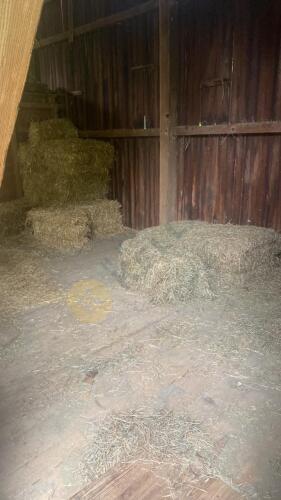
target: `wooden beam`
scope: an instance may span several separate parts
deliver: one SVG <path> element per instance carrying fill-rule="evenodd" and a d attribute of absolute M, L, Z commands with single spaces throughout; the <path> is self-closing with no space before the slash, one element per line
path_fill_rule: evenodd
<path fill-rule="evenodd" d="M 207 136 L 230 135 L 249 135 L 272 134 L 281 134 L 281 122 L 275 121 L 277 122 L 251 122 L 243 123 L 221 124 L 216 125 L 196 126 L 178 126 L 173 128 L 173 134 L 176 136 Z"/>
<path fill-rule="evenodd" d="M 94 130 L 80 130 L 78 135 L 82 138 L 126 138 L 149 137 L 159 137 L 159 129 L 128 129 Z"/>
<path fill-rule="evenodd" d="M 176 177 L 175 172 L 172 166 L 173 158 L 171 127 L 173 120 L 171 113 L 170 88 L 171 90 L 170 79 L 170 2 L 167 0 L 159 0 L 159 63 L 160 107 L 160 143 L 159 202 L 159 223 L 162 224 L 176 219 L 175 209 Z"/>
<path fill-rule="evenodd" d="M 145 2 L 134 7 L 128 9 L 109 16 L 104 17 L 90 23 L 77 27 L 72 30 L 68 30 L 62 33 L 55 35 L 36 41 L 34 48 L 37 49 L 45 47 L 62 41 L 67 40 L 71 37 L 72 33 L 74 37 L 90 32 L 120 23 L 137 16 L 144 14 L 153 10 L 157 9 L 158 5 L 157 0 L 149 0 Z"/>

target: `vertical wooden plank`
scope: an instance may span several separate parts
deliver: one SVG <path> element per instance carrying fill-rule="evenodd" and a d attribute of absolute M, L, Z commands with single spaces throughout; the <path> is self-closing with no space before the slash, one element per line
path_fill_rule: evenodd
<path fill-rule="evenodd" d="M 170 92 L 171 88 L 170 81 L 170 6 L 168 0 L 159 0 L 159 56 L 160 76 L 159 80 L 160 96 L 160 171 L 159 194 L 160 198 L 159 215 L 160 224 L 168 222 L 176 218 L 176 175 L 173 169 L 172 160 L 173 150 L 171 142 L 171 123 Z"/>

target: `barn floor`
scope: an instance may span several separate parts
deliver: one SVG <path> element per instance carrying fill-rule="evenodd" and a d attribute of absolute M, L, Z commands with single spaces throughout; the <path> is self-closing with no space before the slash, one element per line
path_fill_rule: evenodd
<path fill-rule="evenodd" d="M 276 273 L 260 286 L 260 283 L 212 301 L 196 301 L 184 306 L 155 306 L 140 294 L 124 290 L 118 281 L 117 266 L 118 249 L 123 237 L 119 236 L 109 240 L 98 241 L 93 248 L 75 255 L 63 256 L 42 252 L 25 240 L 12 240 L 6 243 L 9 253 L 21 251 L 29 259 L 34 256 L 55 285 L 56 291 L 40 301 L 40 289 L 33 283 L 33 302 L 17 304 L 17 295 L 11 285 L 8 291 L 12 306 L 1 309 L 1 371 L 0 500 L 28 500 L 67 499 L 120 460 L 125 462 L 137 460 L 139 450 L 134 449 L 134 439 L 130 439 L 131 445 L 126 449 L 127 435 L 120 441 L 123 423 L 141 414 L 150 416 L 153 429 L 141 457 L 151 458 L 151 467 L 164 467 L 167 486 L 175 489 L 174 498 L 186 498 L 185 487 L 191 487 L 204 477 L 218 477 L 246 498 L 281 499 L 281 347 L 280 338 L 281 320 L 280 291 L 281 275 Z M 153 434 L 156 420 L 164 416 L 162 429 L 158 432 L 166 433 L 167 442 L 173 450 L 157 464 L 158 451 Z M 189 457 L 183 457 L 176 429 L 177 418 L 184 415 L 190 423 L 186 438 L 190 442 Z M 22 295 L 28 294 L 29 281 L 23 281 Z M 131 425 L 127 430 L 131 437 L 137 431 L 137 426 Z M 3 278 L 1 292 L 3 298 Z"/>

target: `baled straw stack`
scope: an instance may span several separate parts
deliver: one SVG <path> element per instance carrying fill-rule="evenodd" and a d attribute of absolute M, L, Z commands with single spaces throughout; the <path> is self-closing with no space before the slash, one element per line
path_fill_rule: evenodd
<path fill-rule="evenodd" d="M 12 200 L 14 201 L 4 202 L 0 203 L 0 237 L 4 237 L 20 233 L 24 229 L 25 225 L 26 215 L 29 208 L 25 200 L 24 199 Z"/>
<path fill-rule="evenodd" d="M 211 224 L 195 221 L 185 221 L 147 229 L 139 233 L 134 239 L 126 241 L 122 244 L 120 258 L 121 277 L 124 284 L 131 289 L 142 290 L 149 293 L 155 302 L 184 302 L 194 297 L 211 297 L 222 288 L 246 280 L 249 273 L 260 272 L 275 265 L 277 261 L 277 255 L 281 249 L 281 236 L 272 230 L 250 226 L 242 226 Z"/>
<path fill-rule="evenodd" d="M 63 250 L 71 249 L 76 250 L 83 248 L 88 243 L 91 236 L 88 217 L 84 212 L 76 207 L 55 207 L 46 209 L 34 209 L 29 212 L 27 218 L 27 226 L 30 227 L 35 239 L 43 245 L 52 249 Z"/>
<path fill-rule="evenodd" d="M 55 120 L 50 120 L 47 128 L 44 122 L 31 125 L 30 132 L 33 141 L 20 146 L 18 156 L 22 176 L 24 195 L 32 207 L 71 203 L 86 202 L 105 197 L 108 187 L 109 172 L 114 159 L 114 150 L 110 144 L 100 141 L 80 139 L 73 135 L 73 127 L 77 136 L 75 127 L 67 125 L 60 135 Z M 53 138 L 57 133 L 60 137 L 64 134 L 64 138 L 57 139 Z M 58 120 L 60 124 L 60 129 L 62 121 Z"/>
<path fill-rule="evenodd" d="M 123 228 L 121 220 L 120 205 L 117 201 L 105 200 L 98 200 L 86 205 L 74 205 L 32 209 L 28 214 L 27 219 L 27 226 L 30 227 L 35 239 L 43 245 L 55 249 L 64 251 L 68 249 L 73 250 L 79 250 L 86 246 L 93 237 L 98 236 L 107 236 L 120 233 Z"/>

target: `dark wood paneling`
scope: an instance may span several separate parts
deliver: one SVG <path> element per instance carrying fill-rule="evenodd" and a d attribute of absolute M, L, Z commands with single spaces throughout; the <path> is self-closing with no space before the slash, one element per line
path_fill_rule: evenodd
<path fill-rule="evenodd" d="M 275 126 L 274 135 L 267 135 L 268 130 L 263 129 L 264 122 L 281 121 L 281 1 L 274 0 L 178 0 L 178 13 L 172 9 L 170 18 L 175 27 L 171 41 L 172 85 L 177 101 L 177 109 L 174 114 L 178 116 L 176 134 L 191 134 L 177 139 L 177 151 L 174 155 L 175 175 L 177 179 L 177 217 L 260 224 L 281 230 L 281 165 L 280 148 L 281 136 Z M 52 89 L 63 88 L 66 94 L 67 114 L 81 130 L 105 130 L 142 128 L 145 115 L 147 128 L 159 128 L 159 75 L 158 12 L 154 10 L 118 24 L 75 37 L 73 42 L 64 41 L 36 51 L 42 80 Z M 121 138 L 112 140 L 118 154 L 112 177 L 112 195 L 123 203 L 125 223 L 141 228 L 158 222 L 159 155 L 159 138 Z M 81 0 L 74 3 L 74 28 L 140 4 L 142 0 Z M 61 32 L 64 27 L 60 5 L 66 20 L 66 1 L 50 0 L 45 9 L 38 36 L 47 36 Z M 251 136 L 241 135 L 232 137 L 233 127 L 238 122 L 255 124 Z M 207 132 L 212 130 L 228 136 L 208 136 Z M 234 133 L 244 133 L 240 126 L 236 126 Z M 205 125 L 204 135 L 197 137 L 203 127 L 197 125 Z"/>
<path fill-rule="evenodd" d="M 281 231 L 281 201 L 280 197 L 281 175 L 280 167 L 281 147 L 281 137 L 267 136 L 241 136 L 237 137 L 196 137 L 179 139 L 180 165 L 178 181 L 178 219 L 200 219 L 212 222 L 250 224 L 273 227 Z"/>
<path fill-rule="evenodd" d="M 114 146 L 116 154 L 116 159 L 114 167 L 112 171 L 112 182 L 111 197 L 118 200 L 122 204 L 123 210 L 123 217 L 125 225 L 136 229 L 140 229 L 159 224 L 159 139 L 151 138 L 139 138 L 137 139 L 115 139 L 111 141 Z"/>
<path fill-rule="evenodd" d="M 273 120 L 280 120 L 281 108 L 281 6 L 280 0 L 204 0 L 200 2 L 181 2 L 178 16 L 180 63 L 178 72 L 179 116 L 179 126 L 176 130 L 177 135 L 185 134 L 185 138 L 178 139 L 179 160 L 178 189 L 178 218 L 198 218 L 203 220 L 267 226 L 281 230 L 281 162 L 280 149 L 281 137 L 278 123 L 272 124 L 263 123 Z M 265 134 L 231 137 L 232 133 L 243 134 L 243 132 Z M 275 135 L 266 135 L 272 126 Z M 228 136 L 218 136 L 224 133 Z"/>

